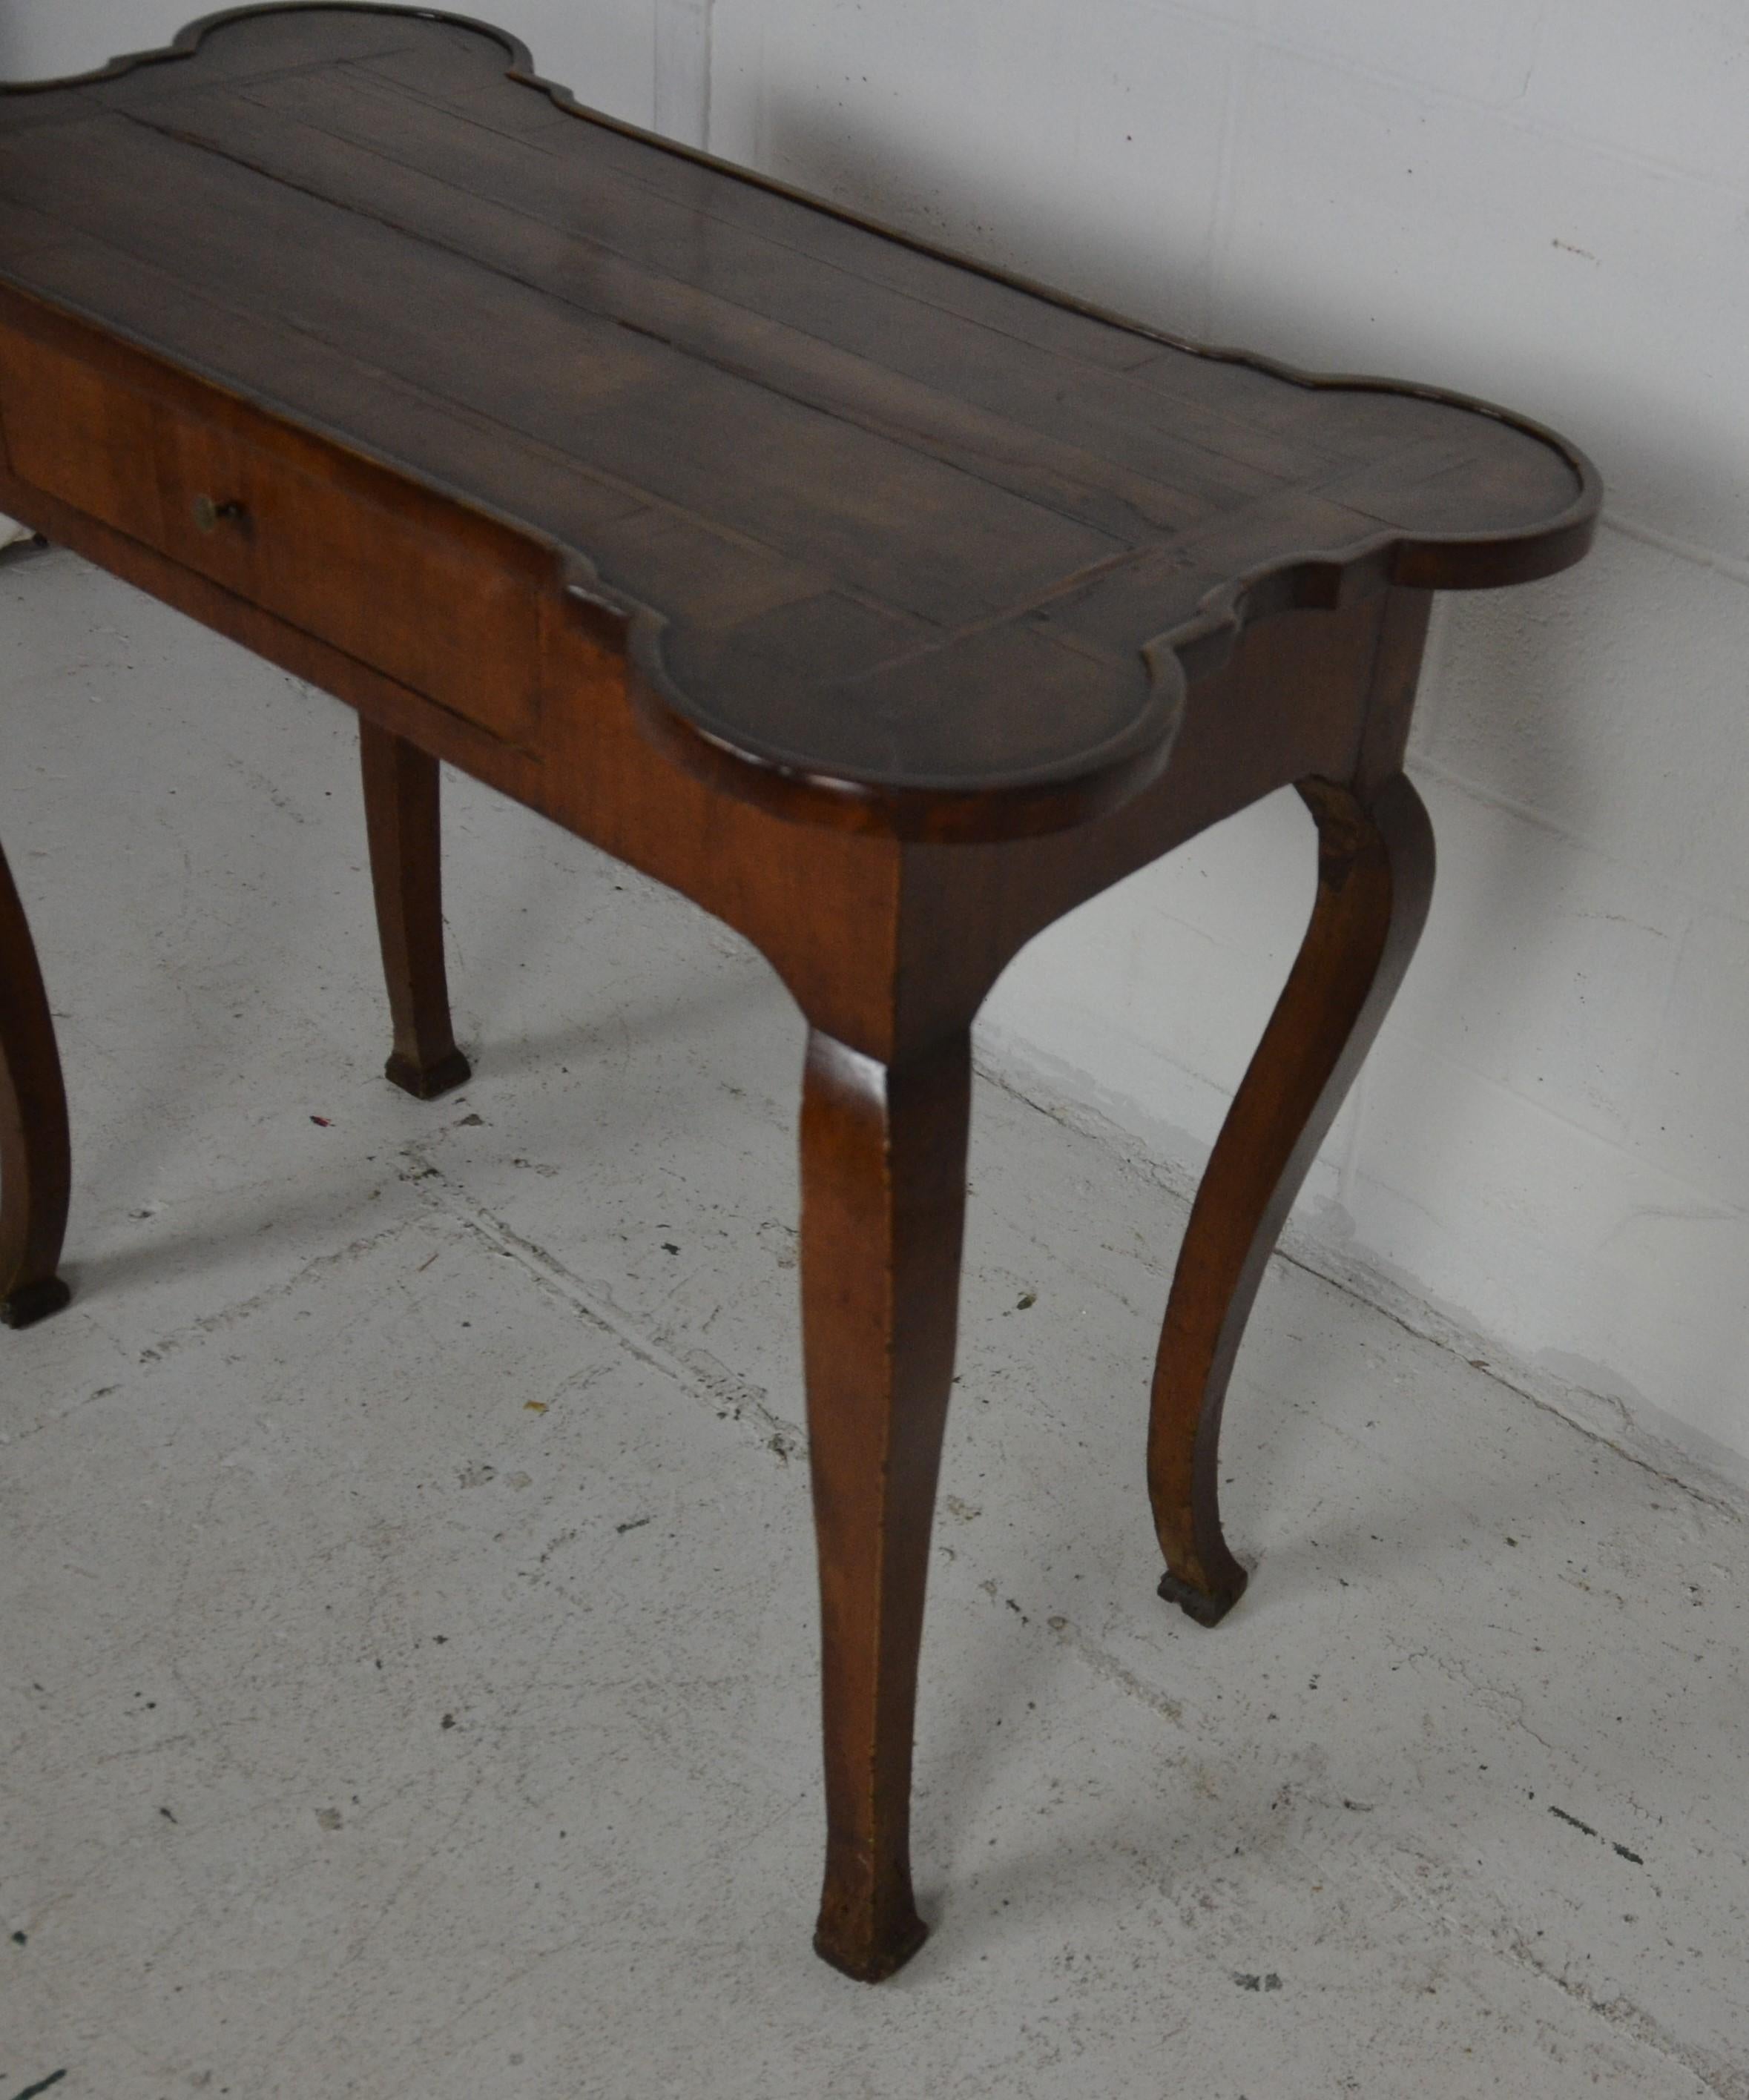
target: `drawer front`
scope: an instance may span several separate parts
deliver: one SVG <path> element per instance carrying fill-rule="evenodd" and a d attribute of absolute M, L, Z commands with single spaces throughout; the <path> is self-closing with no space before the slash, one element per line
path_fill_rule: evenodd
<path fill-rule="evenodd" d="M 17 479 L 134 538 L 506 740 L 527 741 L 539 717 L 540 603 L 527 545 L 459 510 L 453 533 L 418 514 L 437 505 L 422 492 L 409 491 L 406 514 L 324 475 L 316 448 L 298 442 L 287 449 L 307 454 L 307 465 L 143 393 L 74 358 L 8 330 L 0 332 L 0 422 L 11 469 Z"/>

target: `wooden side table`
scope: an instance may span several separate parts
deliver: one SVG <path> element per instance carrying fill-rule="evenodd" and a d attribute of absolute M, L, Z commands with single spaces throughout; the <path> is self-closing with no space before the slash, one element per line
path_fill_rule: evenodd
<path fill-rule="evenodd" d="M 1170 1599 L 1212 1625 L 1244 1586 L 1217 1512 L 1216 1436 L 1233 1357 L 1276 1231 L 1409 960 L 1433 875 L 1429 827 L 1401 766 L 1432 591 L 1539 578 L 1579 558 L 1595 527 L 1598 479 L 1570 445 L 1504 412 L 1402 385 L 1317 378 L 1181 342 L 959 260 L 581 109 L 498 32 L 423 11 L 292 5 L 211 17 L 164 51 L 0 100 L 0 508 L 355 707 L 361 717 L 365 809 L 400 1086 L 430 1097 L 467 1076 L 449 1027 L 439 899 L 438 761 L 457 765 L 696 899 L 763 950 L 809 1021 L 802 1127 L 803 1323 L 822 1601 L 828 1856 L 816 1947 L 853 1977 L 885 1977 L 921 1943 L 908 1860 L 912 1722 L 932 1503 L 954 1352 L 973 1017 L 1007 960 L 1070 908 L 1257 797 L 1295 783 L 1318 826 L 1319 881 L 1306 940 L 1213 1154 L 1177 1264 L 1154 1379 L 1147 1472 Z M 47 1004 L 20 903 L 0 862 L 0 1311 L 15 1326 L 56 1311 L 69 1180 L 67 1114 Z"/>

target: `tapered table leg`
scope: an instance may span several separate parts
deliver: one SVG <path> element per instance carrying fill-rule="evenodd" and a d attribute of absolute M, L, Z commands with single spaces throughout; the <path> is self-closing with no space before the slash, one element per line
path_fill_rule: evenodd
<path fill-rule="evenodd" d="M 422 1101 L 435 1098 L 467 1082 L 471 1068 L 454 1043 L 448 999 L 443 935 L 439 765 L 435 758 L 408 742 L 361 718 L 360 747 L 366 819 L 377 917 L 393 1026 L 394 1047 L 385 1069 L 390 1081 Z"/>
<path fill-rule="evenodd" d="M 1353 789 L 1314 779 L 1300 785 L 1318 828 L 1318 885 L 1314 911 L 1300 954 L 1216 1144 L 1195 1203 L 1176 1270 L 1155 1370 L 1148 1445 L 1148 1482 L 1157 1533 L 1168 1565 L 1159 1590 L 1200 1622 L 1212 1626 L 1237 1602 L 1248 1577 L 1223 1538 L 1218 1506 L 1218 1437 L 1232 1366 L 1264 1268 L 1301 1185 L 1392 1001 L 1424 923 L 1435 867 L 1432 832 L 1419 796 L 1399 772 L 1363 801 Z"/>
<path fill-rule="evenodd" d="M 68 1302 L 70 1292 L 57 1274 L 68 1211 L 71 1173 L 67 1103 L 49 1006 L 29 926 L 3 855 L 0 854 L 0 1324 L 23 1328 L 59 1310 Z"/>
<path fill-rule="evenodd" d="M 816 1033 L 810 1040 L 803 1099 L 802 1269 L 808 1418 L 822 1606 L 827 1864 L 815 1947 L 824 1959 L 856 1979 L 878 1982 L 904 1964 L 926 1935 L 914 1905 L 909 1860 L 909 1812 L 915 1700 L 930 1528 L 955 1348 L 969 1088 L 969 1039 L 963 1034 L 891 1069 Z"/>

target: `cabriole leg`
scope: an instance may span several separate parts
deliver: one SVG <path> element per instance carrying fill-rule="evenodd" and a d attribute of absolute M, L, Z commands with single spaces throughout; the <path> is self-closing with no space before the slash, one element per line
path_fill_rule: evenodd
<path fill-rule="evenodd" d="M 828 1851 L 815 1950 L 851 1978 L 874 1983 L 892 1974 L 917 1950 L 926 1934 L 914 1906 L 908 1846 L 913 1722 L 930 1536 L 956 1338 L 969 1088 L 969 1040 L 964 1032 L 890 1068 L 816 1032 L 809 1040 L 802 1123 L 803 1319 L 810 1460 L 820 1577 Z"/>
<path fill-rule="evenodd" d="M 1301 1183 L 1389 1006 L 1424 924 L 1434 870 L 1433 835 L 1423 805 L 1406 776 L 1395 773 L 1363 801 L 1354 789 L 1314 779 L 1299 788 L 1318 826 L 1318 880 L 1316 902 L 1301 952 L 1218 1138 L 1194 1206 L 1175 1273 L 1154 1375 L 1148 1447 L 1148 1482 L 1157 1533 L 1168 1567 L 1159 1592 L 1204 1625 L 1216 1624 L 1239 1598 L 1248 1577 L 1223 1538 L 1218 1510 L 1218 1440 L 1223 1405 L 1236 1352 L 1267 1260 Z"/>
<path fill-rule="evenodd" d="M 431 1100 L 467 1082 L 471 1068 L 454 1043 L 448 1000 L 443 935 L 439 763 L 409 742 L 360 719 L 361 758 L 369 845 L 378 921 L 394 1031 L 394 1048 L 384 1070 L 390 1081 L 421 1100 Z"/>
<path fill-rule="evenodd" d="M 68 1216 L 71 1171 L 67 1105 L 50 1008 L 29 929 L 3 855 L 0 854 L 0 1324 L 23 1328 L 64 1308 L 71 1294 L 56 1274 Z"/>

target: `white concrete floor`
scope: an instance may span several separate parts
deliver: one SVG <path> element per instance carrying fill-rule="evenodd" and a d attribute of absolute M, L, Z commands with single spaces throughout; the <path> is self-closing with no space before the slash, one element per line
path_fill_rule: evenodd
<path fill-rule="evenodd" d="M 56 2100 L 351 2095 L 367 2100 L 720 2100 L 1371 2096 L 1749 2095 L 1749 1807 L 1744 1513 L 1645 1470 L 1306 1273 L 1278 1263 L 1267 1280 L 1228 1414 L 1231 1530 L 1259 1569 L 1239 1611 L 1209 1634 L 1159 1602 L 1139 1461 L 1146 1376 L 1182 1212 L 1146 1170 L 987 1085 L 977 1113 L 961 1382 L 946 1461 L 920 1722 L 916 1864 L 933 1939 L 901 1978 L 876 1991 L 845 1983 L 809 1952 L 819 1849 L 813 1590 L 795 1311 L 793 1115 L 801 1028 L 762 963 L 694 909 L 463 782 L 448 799 L 453 978 L 475 1083 L 428 1109 L 388 1088 L 350 717 L 59 552 L 0 567 L 0 828 L 33 912 L 68 1062 L 78 1161 L 67 1315 L 0 1343 L 0 2100 L 65 2070 Z"/>

